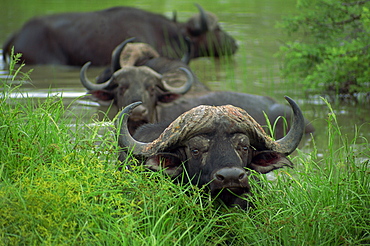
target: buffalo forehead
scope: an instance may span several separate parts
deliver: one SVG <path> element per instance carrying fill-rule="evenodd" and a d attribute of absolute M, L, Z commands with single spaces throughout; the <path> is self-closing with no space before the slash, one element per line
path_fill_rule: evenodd
<path fill-rule="evenodd" d="M 168 148 L 170 146 L 177 146 L 180 142 L 184 143 L 193 137 L 201 134 L 210 135 L 226 136 L 235 133 L 241 133 L 247 135 L 252 145 L 258 145 L 258 147 L 270 149 L 271 147 L 272 141 L 265 133 L 262 128 L 248 113 L 241 109 L 231 105 L 219 106 L 218 107 L 214 106 L 201 105 L 190 110 L 181 115 L 168 126 L 157 139 L 150 143 L 146 148 L 155 151 L 161 151 Z"/>
<path fill-rule="evenodd" d="M 253 118 L 248 115 L 245 111 L 239 108 L 235 107 L 231 105 L 219 106 L 217 107 L 213 106 L 201 105 L 185 113 L 172 123 L 172 127 L 168 128 L 177 129 L 189 133 L 193 136 L 195 135 L 211 133 L 216 131 L 221 132 L 229 133 L 236 132 L 246 133 L 257 130 L 258 131 L 262 130 L 263 131 L 259 124 L 255 122 Z"/>
<path fill-rule="evenodd" d="M 202 129 L 198 129 L 203 133 L 211 133 L 215 132 L 224 133 L 228 134 L 237 132 L 246 133 L 247 133 L 247 129 L 240 124 L 229 117 L 230 116 L 225 115 L 221 115 L 217 117 L 215 117 L 211 122 L 210 120 L 209 124 L 204 124 Z"/>

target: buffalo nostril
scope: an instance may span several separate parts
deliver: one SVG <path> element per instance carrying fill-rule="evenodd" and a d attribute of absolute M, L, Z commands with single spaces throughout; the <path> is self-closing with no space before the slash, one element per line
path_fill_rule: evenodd
<path fill-rule="evenodd" d="M 239 175 L 239 180 L 243 180 L 245 178 L 246 174 L 244 173 L 243 173 Z"/>
<path fill-rule="evenodd" d="M 217 180 L 222 181 L 225 179 L 224 176 L 220 175 L 221 174 L 217 174 L 215 175 Z"/>

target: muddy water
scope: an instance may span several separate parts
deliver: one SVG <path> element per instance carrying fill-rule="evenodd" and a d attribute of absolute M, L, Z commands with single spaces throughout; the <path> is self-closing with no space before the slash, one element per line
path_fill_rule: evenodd
<path fill-rule="evenodd" d="M 281 16 L 294 13 L 295 9 L 295 0 L 247 0 L 225 1 L 220 0 L 212 1 L 203 0 L 197 2 L 207 10 L 216 14 L 219 18 L 222 28 L 226 30 L 238 40 L 239 49 L 234 57 L 225 61 L 203 58 L 192 61 L 191 66 L 201 81 L 205 83 L 214 90 L 230 90 L 270 96 L 284 104 L 283 96 L 288 95 L 298 102 L 307 118 L 311 120 L 316 129 L 315 138 L 316 146 L 324 152 L 327 144 L 327 119 L 330 111 L 319 95 L 309 95 L 303 90 L 298 81 L 295 85 L 287 85 L 279 75 L 279 60 L 274 55 L 283 41 L 288 39 L 281 31 L 275 28 L 276 21 L 280 20 Z M 163 14 L 170 17 L 173 10 L 177 10 L 177 17 L 179 21 L 184 21 L 197 11 L 196 7 L 192 3 L 185 1 L 167 1 L 163 0 L 145 1 L 107 1 L 89 0 L 73 1 L 69 0 L 27 1 L 23 0 L 15 1 L 4 0 L 0 13 L 0 43 L 4 43 L 11 33 L 21 27 L 23 23 L 33 16 L 70 11 L 87 11 L 96 10 L 118 5 L 126 5 L 133 6 Z M 31 74 L 31 80 L 23 84 L 21 88 L 31 97 L 44 98 L 49 94 L 61 94 L 66 105 L 70 105 L 70 118 L 78 114 L 83 115 L 87 120 L 95 115 L 102 108 L 95 102 L 82 98 L 86 91 L 81 85 L 79 79 L 79 68 L 59 66 L 26 66 L 23 71 L 33 70 Z M 343 135 L 348 135 L 350 140 L 355 134 L 355 129 L 360 128 L 360 135 L 364 138 L 358 142 L 363 144 L 370 135 L 370 106 L 366 104 L 332 104 L 337 117 Z M 87 74 L 92 79 L 101 72 L 104 68 L 91 68 Z M 8 74 L 5 63 L 0 61 L 0 76 L 5 79 Z M 303 149 L 307 151 L 311 150 L 310 141 Z M 22 100 L 16 95 L 12 95 L 13 100 Z M 366 145 L 358 145 L 362 148 L 370 148 Z"/>

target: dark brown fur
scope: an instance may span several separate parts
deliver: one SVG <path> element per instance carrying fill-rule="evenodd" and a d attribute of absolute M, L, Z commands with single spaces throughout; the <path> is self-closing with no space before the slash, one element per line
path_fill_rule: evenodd
<path fill-rule="evenodd" d="M 128 38 L 135 37 L 138 42 L 144 42 L 153 46 L 161 55 L 176 58 L 181 58 L 187 49 L 185 38 L 189 38 L 192 46 L 191 58 L 206 56 L 220 56 L 234 53 L 237 47 L 234 39 L 216 26 L 205 30 L 197 29 L 197 16 L 184 23 L 176 22 L 161 15 L 130 7 L 115 7 L 95 12 L 77 13 L 65 13 L 33 18 L 26 23 L 19 31 L 9 38 L 3 47 L 4 60 L 14 45 L 16 53 L 22 53 L 26 64 L 56 64 L 80 66 L 91 60 L 93 65 L 100 66 L 109 64 L 112 50 L 120 43 Z M 207 13 L 208 22 L 214 22 L 214 16 Z"/>

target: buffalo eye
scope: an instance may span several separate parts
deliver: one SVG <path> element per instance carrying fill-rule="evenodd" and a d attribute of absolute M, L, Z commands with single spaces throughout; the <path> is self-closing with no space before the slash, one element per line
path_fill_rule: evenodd
<path fill-rule="evenodd" d="M 198 156 L 200 153 L 201 152 L 197 149 L 195 149 L 191 150 L 191 151 L 193 155 L 194 156 Z"/>
<path fill-rule="evenodd" d="M 244 156 L 249 154 L 251 149 L 249 145 L 241 144 L 241 143 L 237 146 L 236 150 L 240 153 L 239 154 Z"/>
<path fill-rule="evenodd" d="M 243 153 L 248 153 L 249 149 L 250 149 L 249 146 L 241 145 L 239 145 L 238 150 Z"/>

